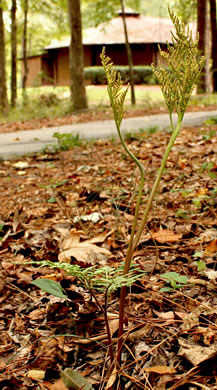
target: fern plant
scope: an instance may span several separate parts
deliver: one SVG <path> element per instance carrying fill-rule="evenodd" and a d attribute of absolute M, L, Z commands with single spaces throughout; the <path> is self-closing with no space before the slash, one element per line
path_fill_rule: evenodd
<path fill-rule="evenodd" d="M 121 142 L 128 155 L 135 161 L 140 171 L 141 177 L 132 229 L 125 261 L 124 274 L 128 274 L 131 264 L 133 254 L 139 242 L 143 230 L 147 222 L 148 215 L 150 210 L 166 165 L 169 154 L 181 129 L 184 114 L 195 84 L 204 65 L 205 57 L 199 57 L 198 44 L 198 38 L 193 40 L 191 31 L 182 24 L 174 13 L 168 10 L 175 29 L 175 33 L 171 32 L 173 45 L 167 44 L 167 51 L 163 51 L 159 48 L 161 54 L 168 64 L 168 69 L 161 67 L 153 69 L 155 75 L 161 88 L 168 110 L 172 131 L 171 137 L 164 154 L 160 167 L 139 225 L 137 225 L 144 182 L 144 170 L 142 165 L 136 158 L 126 145 L 122 136 L 120 128 L 124 112 L 124 102 L 127 91 L 127 87 L 123 92 L 121 77 L 114 69 L 110 58 L 105 55 L 105 48 L 101 54 L 101 58 L 102 64 L 105 70 L 108 86 L 108 93 L 118 134 Z M 126 290 L 126 286 L 122 286 L 121 292 L 119 318 L 119 337 L 117 349 L 117 364 L 120 365 L 121 353 L 123 342 L 123 335 L 124 313 Z M 176 111 L 178 118 L 177 123 L 175 126 L 172 115 Z"/>
<path fill-rule="evenodd" d="M 132 267 L 128 274 L 123 274 L 123 264 L 116 268 L 108 266 L 99 267 L 95 266 L 84 268 L 76 264 L 72 264 L 56 262 L 46 261 L 34 261 L 30 264 L 36 264 L 42 267 L 44 266 L 55 269 L 61 269 L 67 274 L 72 276 L 79 280 L 85 289 L 89 291 L 99 309 L 103 312 L 107 335 L 110 360 L 111 364 L 111 371 L 114 366 L 114 357 L 112 343 L 112 338 L 107 311 L 109 295 L 114 291 L 124 286 L 130 286 L 143 276 L 144 272 L 136 266 Z M 67 302 L 67 296 L 65 292 L 59 284 L 53 280 L 42 278 L 44 279 L 37 279 L 31 283 L 53 295 L 62 298 Z M 97 292 L 103 293 L 104 297 L 104 304 L 101 304 L 97 296 Z"/>

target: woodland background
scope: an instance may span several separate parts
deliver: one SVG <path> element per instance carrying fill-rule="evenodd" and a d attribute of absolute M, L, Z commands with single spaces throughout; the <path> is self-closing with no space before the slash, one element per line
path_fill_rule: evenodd
<path fill-rule="evenodd" d="M 54 39 L 61 39 L 65 36 L 71 34 L 71 51 L 76 53 L 76 64 L 71 63 L 71 91 L 72 109 L 79 109 L 87 107 L 84 85 L 82 56 L 77 55 L 82 50 L 80 29 L 94 26 L 113 17 L 116 10 L 122 7 L 131 7 L 146 15 L 168 17 L 168 6 L 175 11 L 184 23 L 195 22 L 199 33 L 199 47 L 203 55 L 207 46 L 207 61 L 198 92 L 208 92 L 217 90 L 216 70 L 217 66 L 217 49 L 216 0 L 155 0 L 151 2 L 147 0 L 127 0 L 123 1 L 115 0 L 106 1 L 102 0 L 40 0 L 36 2 L 32 0 L 0 0 L 0 106 L 2 112 L 7 112 L 10 104 L 14 108 L 17 98 L 17 89 L 23 88 L 23 96 L 26 97 L 26 81 L 28 70 L 27 62 L 25 60 L 27 56 L 36 54 Z M 73 79 L 74 71 L 79 68 L 81 77 Z M 21 76 L 21 63 L 20 58 L 24 58 L 24 72 Z"/>

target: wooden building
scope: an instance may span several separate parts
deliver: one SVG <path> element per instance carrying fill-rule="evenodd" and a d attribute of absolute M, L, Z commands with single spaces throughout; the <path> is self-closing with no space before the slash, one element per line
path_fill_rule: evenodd
<path fill-rule="evenodd" d="M 148 17 L 140 14 L 130 9 L 126 9 L 126 18 L 129 40 L 131 47 L 134 65 L 144 65 L 157 64 L 159 60 L 159 53 L 158 44 L 164 47 L 167 41 L 171 44 L 171 33 L 174 29 L 171 20 L 162 18 Z M 101 65 L 100 56 L 103 46 L 106 46 L 106 55 L 110 56 L 115 65 L 127 65 L 127 60 L 122 15 L 119 11 L 117 16 L 108 22 L 101 24 L 95 28 L 90 28 L 83 31 L 84 66 L 97 66 Z M 28 56 L 28 64 L 29 72 L 27 80 L 27 86 L 52 85 L 69 85 L 69 37 L 63 41 L 52 42 L 49 46 L 45 47 L 41 55 L 33 56 Z"/>

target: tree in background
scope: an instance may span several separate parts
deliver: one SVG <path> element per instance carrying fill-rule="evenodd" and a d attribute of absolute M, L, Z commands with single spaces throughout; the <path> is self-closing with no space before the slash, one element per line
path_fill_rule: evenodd
<path fill-rule="evenodd" d="M 24 69 L 22 81 L 23 95 L 24 101 L 26 97 L 26 85 L 28 74 L 28 70 L 27 51 L 27 32 L 28 14 L 28 0 L 23 0 L 23 12 L 24 16 L 23 29 L 23 37 L 22 41 L 23 55 L 23 63 Z"/>
<path fill-rule="evenodd" d="M 69 57 L 70 79 L 70 85 L 71 99 L 73 106 L 73 110 L 79 110 L 87 108 L 87 102 L 85 86 L 84 78 L 84 74 L 83 67 L 84 69 L 83 56 L 82 33 L 81 25 L 81 21 L 80 0 L 68 0 L 68 8 L 70 31 L 70 36 Z"/>
<path fill-rule="evenodd" d="M 2 112 L 6 112 L 8 108 L 7 90 L 6 83 L 6 70 L 5 51 L 5 35 L 4 30 L 3 9 L 3 2 L 4 1 L 0 0 L 0 108 Z"/>
<path fill-rule="evenodd" d="M 199 50 L 201 55 L 204 55 L 206 50 L 206 37 L 207 19 L 206 15 L 207 11 L 207 7 L 208 3 L 207 0 L 197 0 L 197 30 L 199 34 L 199 38 L 198 47 Z M 200 80 L 198 86 L 198 93 L 202 93 L 206 92 L 206 85 L 205 70 L 205 66 L 201 74 Z"/>
<path fill-rule="evenodd" d="M 195 20 L 197 7 L 197 0 L 174 0 L 170 6 L 173 11 L 175 12 L 182 22 L 183 23 L 186 25 L 190 22 Z"/>
<path fill-rule="evenodd" d="M 133 62 L 130 44 L 129 42 L 128 35 L 127 25 L 125 15 L 125 4 L 130 7 L 137 10 L 140 8 L 141 0 L 110 0 L 109 2 L 106 0 L 89 0 L 88 3 L 83 0 L 83 4 L 86 4 L 86 11 L 88 15 L 92 11 L 92 23 L 96 26 L 103 22 L 109 21 L 113 17 L 115 16 L 117 10 L 121 8 L 121 14 L 123 22 L 124 31 L 125 39 L 125 43 L 127 55 L 129 70 L 130 77 L 131 97 L 131 105 L 135 105 L 136 103 L 133 72 Z"/>
<path fill-rule="evenodd" d="M 130 78 L 131 96 L 131 104 L 134 105 L 136 104 L 135 92 L 134 83 L 133 64 L 132 54 L 131 49 L 128 38 L 128 34 L 126 21 L 124 5 L 124 1 L 122 0 L 120 0 L 122 13 L 122 17 L 124 29 L 125 39 L 125 43 L 127 54 L 129 68 Z"/>
<path fill-rule="evenodd" d="M 16 0 L 12 0 L 11 11 L 11 106 L 15 108 L 16 103 L 17 93 L 17 39 L 16 32 L 17 34 L 16 21 Z"/>
<path fill-rule="evenodd" d="M 116 11 L 120 9 L 120 0 L 82 0 L 81 5 L 82 3 L 82 18 L 85 28 L 87 27 L 98 26 L 100 23 L 109 21 L 116 15 Z M 142 0 L 124 0 L 124 5 L 139 11 L 141 10 L 140 4 Z M 158 1 L 160 0 L 155 0 Z"/>
<path fill-rule="evenodd" d="M 174 0 L 173 4 L 171 5 L 177 14 L 184 23 L 187 24 L 190 22 L 195 20 L 195 16 L 197 11 L 197 30 L 199 33 L 199 46 L 202 53 L 206 52 L 207 56 L 206 65 L 203 72 L 200 84 L 197 91 L 201 93 L 212 90 L 217 93 L 217 39 L 216 41 L 217 33 L 216 8 L 216 0 Z M 209 68 L 211 63 L 211 69 Z"/>
<path fill-rule="evenodd" d="M 210 14 L 211 26 L 212 46 L 211 52 L 212 66 L 211 70 L 212 72 L 212 79 L 213 91 L 216 92 L 217 92 L 217 39 L 217 30 L 216 11 L 216 0 L 210 0 Z"/>

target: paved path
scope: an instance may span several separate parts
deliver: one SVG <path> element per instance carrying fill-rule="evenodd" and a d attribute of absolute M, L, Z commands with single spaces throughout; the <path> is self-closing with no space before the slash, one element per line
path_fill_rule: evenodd
<path fill-rule="evenodd" d="M 38 129 L 26 131 L 20 131 L 12 133 L 8 133 L 0 134 L 0 159 L 8 159 L 16 156 L 20 156 L 35 152 L 41 151 L 43 147 L 49 144 L 55 143 L 56 139 L 52 137 L 54 132 L 65 133 L 79 134 L 81 139 L 95 139 L 108 138 L 117 134 L 114 122 L 113 120 L 104 120 L 106 121 L 101 121 L 68 125 L 57 127 Z M 140 129 L 147 129 L 152 126 L 156 126 L 160 129 L 164 129 L 170 127 L 168 114 L 159 114 L 157 115 L 143 116 L 124 119 L 122 123 L 122 132 L 129 132 L 137 131 Z M 205 112 L 189 112 L 185 114 L 183 125 L 187 126 L 199 126 L 207 119 L 213 117 L 217 117 L 217 110 L 215 111 Z"/>

